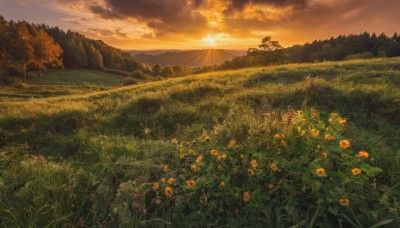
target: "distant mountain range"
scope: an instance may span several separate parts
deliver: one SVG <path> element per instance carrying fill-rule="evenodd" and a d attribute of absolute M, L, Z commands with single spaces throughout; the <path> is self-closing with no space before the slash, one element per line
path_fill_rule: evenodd
<path fill-rule="evenodd" d="M 212 65 L 218 65 L 223 63 L 224 61 L 233 59 L 235 57 L 244 55 L 247 51 L 239 50 L 215 49 L 206 49 L 202 50 L 162 50 L 140 51 L 128 51 L 135 57 L 145 63 L 151 65 L 157 64 L 166 65 L 182 65 L 190 67 L 194 67 Z"/>

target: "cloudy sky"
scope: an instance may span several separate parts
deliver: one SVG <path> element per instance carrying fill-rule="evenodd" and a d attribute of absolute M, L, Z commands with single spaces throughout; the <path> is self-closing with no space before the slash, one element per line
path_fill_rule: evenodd
<path fill-rule="evenodd" d="M 396 31 L 400 33 L 400 0 L 0 0 L 0 14 L 9 20 L 25 20 L 36 23 L 42 23 L 79 32 L 91 38 L 104 40 L 105 42 L 122 49 L 184 49 L 221 48 L 244 49 L 257 46 L 263 37 L 270 36 L 285 46 L 300 44 L 317 39 L 321 39 L 342 34 L 356 34 L 366 31 L 379 33 L 383 32 L 390 35 Z"/>

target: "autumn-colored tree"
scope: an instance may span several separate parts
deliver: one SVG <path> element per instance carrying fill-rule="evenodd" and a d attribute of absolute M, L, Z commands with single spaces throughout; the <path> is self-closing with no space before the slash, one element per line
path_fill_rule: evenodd
<path fill-rule="evenodd" d="M 0 16 L 0 86 L 3 87 L 4 85 L 3 76 L 6 71 L 7 60 L 11 58 L 7 49 L 9 41 L 10 43 L 9 32 L 9 27 L 7 21 L 6 22 L 2 16 Z"/>
<path fill-rule="evenodd" d="M 24 22 L 19 22 L 16 24 L 11 24 L 11 37 L 13 41 L 11 44 L 13 51 L 12 49 L 13 59 L 19 64 L 20 64 L 23 69 L 24 75 L 24 80 L 26 83 L 27 79 L 27 68 L 32 61 L 34 57 L 34 50 L 32 46 L 32 42 L 33 38 L 31 34 L 29 32 L 27 23 L 23 21 Z"/>
<path fill-rule="evenodd" d="M 34 50 L 34 58 L 30 61 L 30 65 L 31 65 L 39 71 L 39 76 L 41 76 L 41 72 L 47 70 L 47 65 L 54 68 L 58 67 L 63 66 L 62 61 L 60 57 L 63 52 L 61 48 L 43 29 L 39 29 L 36 33 L 34 37 L 33 36 L 32 46 Z"/>

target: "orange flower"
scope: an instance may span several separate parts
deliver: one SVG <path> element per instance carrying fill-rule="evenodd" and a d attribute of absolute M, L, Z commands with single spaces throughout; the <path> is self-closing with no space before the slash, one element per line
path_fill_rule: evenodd
<path fill-rule="evenodd" d="M 285 135 L 281 134 L 275 134 L 274 137 L 276 139 L 284 139 L 285 137 Z"/>
<path fill-rule="evenodd" d="M 331 123 L 333 122 L 333 118 L 332 117 L 328 119 L 328 122 Z"/>
<path fill-rule="evenodd" d="M 342 149 L 348 149 L 346 148 L 350 147 L 350 142 L 347 140 L 340 140 L 339 144 Z"/>
<path fill-rule="evenodd" d="M 178 148 L 182 149 L 183 147 L 182 143 L 178 145 Z"/>
<path fill-rule="evenodd" d="M 270 189 L 273 189 L 274 187 L 275 186 L 271 183 L 270 183 L 266 186 Z"/>
<path fill-rule="evenodd" d="M 173 193 L 173 189 L 169 187 L 166 187 L 165 189 L 165 193 L 167 197 L 172 197 Z"/>
<path fill-rule="evenodd" d="M 241 159 L 244 159 L 244 155 L 242 154 L 241 153 L 239 158 Z"/>
<path fill-rule="evenodd" d="M 345 119 L 341 119 L 340 121 L 339 119 L 339 124 L 344 125 L 346 125 L 344 124 L 348 121 Z"/>
<path fill-rule="evenodd" d="M 211 152 L 212 155 L 217 156 L 218 155 L 218 151 L 214 149 L 212 149 Z"/>
<path fill-rule="evenodd" d="M 354 168 L 353 167 L 352 172 L 353 175 L 357 175 L 361 174 L 362 171 L 358 168 Z"/>
<path fill-rule="evenodd" d="M 300 134 L 300 136 L 304 136 L 306 133 L 303 129 Z"/>
<path fill-rule="evenodd" d="M 189 153 L 190 155 L 194 155 L 195 153 L 196 152 L 192 149 L 189 149 Z"/>
<path fill-rule="evenodd" d="M 174 144 L 177 144 L 178 143 L 178 139 L 174 138 L 170 141 Z"/>
<path fill-rule="evenodd" d="M 198 167 L 194 164 L 191 165 L 191 170 L 194 171 L 198 171 Z"/>
<path fill-rule="evenodd" d="M 328 156 L 326 152 L 323 152 L 321 155 L 322 157 L 327 158 Z"/>
<path fill-rule="evenodd" d="M 156 204 L 159 205 L 160 205 L 162 201 L 160 200 L 162 199 L 157 198 L 155 201 Z"/>
<path fill-rule="evenodd" d="M 256 174 L 255 173 L 252 169 L 248 169 L 248 175 L 252 176 Z"/>
<path fill-rule="evenodd" d="M 171 185 L 174 183 L 175 179 L 171 177 L 171 178 L 168 179 L 167 183 Z"/>
<path fill-rule="evenodd" d="M 188 180 L 187 183 L 188 187 L 194 187 L 195 185 L 195 181 L 193 180 Z"/>
<path fill-rule="evenodd" d="M 163 170 L 165 173 L 169 172 L 169 166 L 168 165 L 164 165 Z"/>
<path fill-rule="evenodd" d="M 341 198 L 340 201 L 339 201 L 342 206 L 347 206 L 349 203 L 349 199 L 347 198 Z"/>
<path fill-rule="evenodd" d="M 201 155 L 197 157 L 196 162 L 201 162 L 203 160 L 203 156 Z"/>
<path fill-rule="evenodd" d="M 258 165 L 256 160 L 252 160 L 251 163 L 251 165 L 253 168 L 257 168 Z"/>
<path fill-rule="evenodd" d="M 156 182 L 154 183 L 152 188 L 154 189 L 152 190 L 157 190 L 159 188 L 159 184 Z"/>
<path fill-rule="evenodd" d="M 228 147 L 233 147 L 237 144 L 236 140 L 232 139 L 231 139 L 229 144 Z"/>
<path fill-rule="evenodd" d="M 360 157 L 368 158 L 369 156 L 368 152 L 364 151 L 365 150 L 360 150 L 358 154 Z"/>
<path fill-rule="evenodd" d="M 331 115 L 331 117 L 335 117 L 339 115 L 338 114 L 334 112 L 332 112 Z"/>
<path fill-rule="evenodd" d="M 243 195 L 243 200 L 247 202 L 250 201 L 251 198 L 249 193 L 248 192 L 244 192 Z"/>
<path fill-rule="evenodd" d="M 227 156 L 225 153 L 217 157 L 218 160 L 224 160 L 228 157 Z"/>
<path fill-rule="evenodd" d="M 271 163 L 270 168 L 274 171 L 276 171 L 278 168 L 276 164 L 275 163 Z"/>
<path fill-rule="evenodd" d="M 161 181 L 163 183 L 165 183 L 165 178 L 162 178 Z"/>
<path fill-rule="evenodd" d="M 180 159 L 184 159 L 186 157 L 182 154 L 178 157 L 180 157 Z"/>
<path fill-rule="evenodd" d="M 321 167 L 316 170 L 317 175 L 321 177 L 325 176 L 325 169 Z"/>
<path fill-rule="evenodd" d="M 329 134 L 325 134 L 325 138 L 324 136 L 325 140 L 331 141 L 335 138 L 333 136 Z"/>
<path fill-rule="evenodd" d="M 314 111 L 311 113 L 311 117 L 315 118 L 318 117 L 318 112 L 316 111 Z"/>
<path fill-rule="evenodd" d="M 312 137 L 317 137 L 319 134 L 319 130 L 313 129 L 312 128 L 311 133 Z"/>
<path fill-rule="evenodd" d="M 224 185 L 226 184 L 222 181 L 219 186 L 222 187 L 226 186 Z"/>
<path fill-rule="evenodd" d="M 282 140 L 280 144 L 283 146 L 286 146 L 287 144 L 285 140 Z"/>

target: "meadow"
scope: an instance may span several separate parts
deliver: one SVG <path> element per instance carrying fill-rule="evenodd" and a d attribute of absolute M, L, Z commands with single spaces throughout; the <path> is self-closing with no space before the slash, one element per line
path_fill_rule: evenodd
<path fill-rule="evenodd" d="M 24 88 L 7 88 L 0 91 L 0 227 L 203 227 L 207 226 L 248 227 L 400 227 L 400 58 L 384 58 L 379 59 L 284 65 L 215 72 L 121 87 L 122 78 L 101 73 L 87 72 L 85 77 L 76 72 L 54 77 L 51 73 L 30 83 Z"/>

